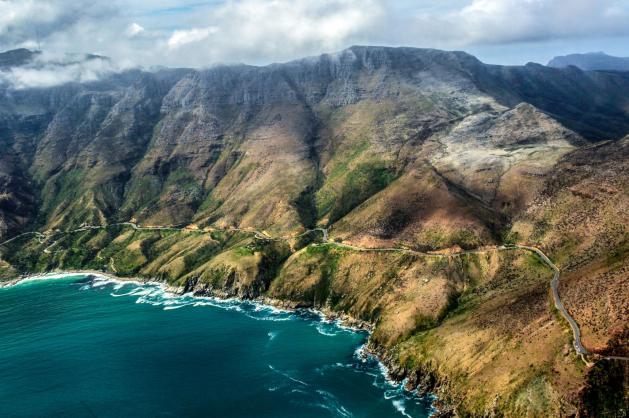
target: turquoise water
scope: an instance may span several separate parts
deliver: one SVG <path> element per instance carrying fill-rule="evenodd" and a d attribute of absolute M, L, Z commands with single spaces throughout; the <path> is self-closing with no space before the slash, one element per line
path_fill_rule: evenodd
<path fill-rule="evenodd" d="M 387 382 L 377 362 L 360 354 L 367 335 L 342 328 L 311 313 L 291 313 L 251 303 L 168 295 L 157 285 L 123 284 L 100 278 L 77 276 L 63 279 L 28 281 L 0 290 L 0 417 L 198 417 L 425 417 L 429 415 L 429 400 L 418 398 Z"/>

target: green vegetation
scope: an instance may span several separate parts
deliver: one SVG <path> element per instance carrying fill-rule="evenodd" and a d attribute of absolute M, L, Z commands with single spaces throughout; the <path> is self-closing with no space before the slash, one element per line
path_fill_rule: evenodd
<path fill-rule="evenodd" d="M 513 337 L 514 326 L 505 324 L 506 329 L 485 341 L 473 333 L 496 332 L 499 327 L 493 322 L 507 316 L 499 310 L 506 306 L 515 312 L 520 309 L 514 300 L 526 300 L 537 293 L 528 290 L 539 283 L 542 297 L 547 298 L 548 268 L 539 258 L 527 252 L 516 250 L 484 255 L 472 254 L 454 258 L 428 257 L 402 252 L 363 252 L 337 246 L 333 243 L 312 244 L 321 234 L 318 230 L 305 235 L 298 252 L 292 252 L 286 241 L 258 239 L 251 233 L 239 231 L 136 231 L 127 225 L 98 230 L 90 230 L 72 234 L 58 234 L 42 243 L 35 239 L 26 239 L 3 251 L 0 272 L 19 271 L 46 271 L 54 268 L 75 269 L 104 269 L 119 275 L 162 279 L 175 285 L 204 292 L 251 297 L 266 295 L 294 302 L 300 306 L 312 306 L 350 314 L 356 318 L 369 320 L 377 324 L 371 341 L 387 348 L 393 348 L 401 364 L 436 374 L 441 373 L 467 395 L 463 412 L 480 413 L 494 402 L 488 387 L 472 388 L 476 380 L 449 360 L 439 357 L 457 343 L 464 362 L 487 362 L 483 355 L 492 353 L 494 341 L 503 344 Z M 510 380 L 506 398 L 500 400 L 500 410 L 536 415 L 556 407 L 548 371 L 542 363 L 535 363 L 520 379 Z M 601 404 L 602 398 L 592 389 L 589 403 L 602 415 L 618 406 Z M 460 246 L 471 245 L 475 236 L 461 229 L 453 234 Z M 521 341 L 514 340 L 507 352 L 524 350 Z M 535 399 L 535 408 L 526 406 L 523 399 Z M 452 335 L 458 335 L 462 342 L 447 339 Z M 524 315 L 523 323 L 533 323 Z M 529 307 L 520 310 L 528 315 Z M 55 242 L 48 253 L 43 253 Z"/>
<path fill-rule="evenodd" d="M 349 172 L 349 165 L 353 162 L 365 152 L 369 147 L 369 141 L 364 138 L 358 141 L 347 153 L 338 164 L 336 164 L 329 174 L 328 179 L 329 181 L 333 181 Z"/>
<path fill-rule="evenodd" d="M 334 158 L 328 165 L 332 167 L 324 180 L 318 179 L 320 186 L 314 195 L 314 203 L 316 210 L 316 217 L 319 218 L 328 213 L 332 208 L 335 202 L 339 198 L 339 194 L 337 190 L 339 182 L 342 182 L 345 176 L 350 172 L 351 168 L 369 148 L 369 141 L 365 138 L 360 138 L 356 139 L 345 139 L 348 141 L 341 145 L 340 149 L 337 149 Z"/>
<path fill-rule="evenodd" d="M 233 249 L 233 253 L 240 257 L 253 256 L 254 252 L 251 248 L 247 247 L 242 247 L 240 246 Z"/>
<path fill-rule="evenodd" d="M 0 260 L 0 281 L 13 279 L 17 274 L 16 270 L 8 263 L 6 261 Z"/>
<path fill-rule="evenodd" d="M 629 256 L 629 239 L 625 239 L 625 240 L 612 250 L 608 254 L 605 260 L 606 265 L 610 267 L 614 266 L 620 263 L 624 260 Z"/>
<path fill-rule="evenodd" d="M 130 214 L 137 210 L 140 210 L 146 208 L 159 197 L 161 189 L 161 183 L 158 177 L 153 175 L 146 175 L 140 178 L 135 178 L 131 183 L 126 194 L 126 199 L 122 209 L 125 213 Z"/>
<path fill-rule="evenodd" d="M 533 233 L 531 235 L 531 239 L 535 241 L 538 241 L 542 239 L 551 228 L 551 226 L 550 222 L 545 219 L 542 219 L 536 222 L 535 221 Z"/>
<path fill-rule="evenodd" d="M 82 183 L 85 178 L 85 171 L 78 169 L 66 171 L 61 172 L 47 181 L 42 191 L 43 204 L 41 212 L 44 216 L 51 214 L 61 206 L 67 207 L 73 202 L 78 200 L 82 192 Z"/>
<path fill-rule="evenodd" d="M 450 248 L 454 246 L 459 246 L 464 250 L 468 250 L 478 248 L 483 242 L 479 236 L 474 231 L 467 229 L 458 229 L 449 232 L 441 228 L 427 228 L 422 230 L 415 243 L 416 247 L 425 250 L 432 251 L 444 248 Z"/>
<path fill-rule="evenodd" d="M 461 247 L 462 249 L 467 250 L 473 249 L 479 247 L 481 243 L 481 241 L 478 236 L 471 231 L 467 229 L 460 229 L 453 233 L 451 240 L 452 243 Z"/>
<path fill-rule="evenodd" d="M 328 224 L 332 224 L 344 216 L 357 206 L 379 191 L 383 189 L 396 178 L 395 171 L 384 162 L 372 162 L 370 163 L 361 163 L 348 173 L 337 199 L 331 210 Z"/>
<path fill-rule="evenodd" d="M 323 237 L 323 231 L 319 230 L 313 230 L 299 236 L 295 241 L 292 247 L 296 250 L 299 250 L 308 246 L 311 244 L 318 244 L 322 243 Z"/>
<path fill-rule="evenodd" d="M 521 239 L 519 233 L 514 231 L 507 231 L 502 234 L 502 241 L 503 245 L 513 245 L 517 244 L 520 240 Z"/>

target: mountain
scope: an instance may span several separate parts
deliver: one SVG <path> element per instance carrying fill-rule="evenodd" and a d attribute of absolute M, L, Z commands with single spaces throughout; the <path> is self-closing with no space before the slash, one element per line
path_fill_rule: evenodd
<path fill-rule="evenodd" d="M 578 320 L 587 349 L 600 355 L 620 355 L 627 341 L 627 200 L 627 135 L 629 131 L 629 73 L 584 71 L 574 67 L 486 65 L 467 53 L 427 49 L 354 46 L 342 52 L 261 67 L 241 65 L 194 69 L 129 70 L 86 82 L 72 82 L 44 88 L 18 88 L 9 84 L 0 86 L 0 164 L 0 239 L 34 229 L 46 235 L 21 237 L 5 247 L 0 260 L 0 276 L 53 269 L 105 269 L 119 275 L 160 278 L 178 290 L 225 296 L 260 297 L 293 307 L 314 307 L 375 324 L 370 346 L 391 364 L 397 375 L 436 389 L 460 413 L 544 416 L 613 409 L 620 403 L 595 394 L 613 391 L 627 375 L 611 378 L 605 364 L 585 370 L 571 348 L 564 324 L 549 304 L 548 285 L 553 272 L 532 253 L 500 245 L 517 243 L 541 247 L 562 270 L 561 291 L 571 314 Z M 184 225 L 187 229 L 143 230 L 131 227 Z M 315 228 L 326 228 L 331 241 L 326 240 Z M 481 251 L 449 256 L 462 250 Z M 83 226 L 110 225 L 100 230 Z"/>
<path fill-rule="evenodd" d="M 13 67 L 17 67 L 25 65 L 31 62 L 39 53 L 39 52 L 21 48 L 0 53 L 0 69 L 7 69 Z"/>
<path fill-rule="evenodd" d="M 73 83 L 46 89 L 1 90 L 0 123 L 6 145 L 15 151 L 2 161 L 14 182 L 19 177 L 21 199 L 8 199 L 19 214 L 4 217 L 8 226 L 32 222 L 50 228 L 133 218 L 149 223 L 176 224 L 191 220 L 201 225 L 247 226 L 280 231 L 298 230 L 318 223 L 333 224 L 385 187 L 393 192 L 413 171 L 436 167 L 421 175 L 464 186 L 456 168 L 444 165 L 449 154 L 469 152 L 454 145 L 472 143 L 448 134 L 489 137 L 509 130 L 532 147 L 549 147 L 545 135 L 563 143 L 551 146 L 548 157 L 583 141 L 619 138 L 629 131 L 629 120 L 626 112 L 629 75 L 588 73 L 573 69 L 557 70 L 540 66 L 510 67 L 487 66 L 465 53 L 428 50 L 354 47 L 341 53 L 265 67 L 233 66 L 205 70 L 130 71 L 86 84 Z M 491 227 L 522 198 L 501 201 L 500 183 L 486 183 L 486 175 L 502 176 L 508 165 L 504 163 L 490 171 L 480 171 L 484 185 L 469 185 L 465 190 L 480 198 L 470 200 L 447 191 L 448 207 L 476 205 L 453 217 L 454 224 L 470 226 L 480 242 L 489 240 Z M 393 236 L 418 226 L 407 216 L 394 232 L 383 212 L 376 236 Z M 479 145 L 490 150 L 497 147 L 503 150 L 513 144 L 484 140 Z M 430 144 L 454 142 L 439 154 L 428 151 Z M 494 217 L 469 215 L 489 208 Z M 31 210 L 23 204 L 36 199 L 41 203 Z M 537 129 L 535 137 L 529 137 L 528 123 Z M 507 150 L 503 157 L 512 159 Z"/>
<path fill-rule="evenodd" d="M 559 56 L 555 57 L 549 61 L 548 66 L 556 68 L 564 68 L 570 66 L 574 66 L 586 71 L 599 70 L 622 71 L 629 71 L 629 57 L 617 57 L 608 55 L 603 52 L 590 52 L 592 53 L 578 54 L 572 54 L 564 56 Z"/>
<path fill-rule="evenodd" d="M 0 71 L 15 68 L 31 66 L 36 68 L 47 64 L 52 65 L 61 66 L 82 63 L 95 60 L 110 61 L 108 57 L 92 54 L 66 54 L 60 57 L 50 57 L 46 60 L 42 55 L 42 51 L 33 51 L 23 48 L 0 52 Z M 37 59 L 42 59 L 42 62 L 37 62 Z"/>

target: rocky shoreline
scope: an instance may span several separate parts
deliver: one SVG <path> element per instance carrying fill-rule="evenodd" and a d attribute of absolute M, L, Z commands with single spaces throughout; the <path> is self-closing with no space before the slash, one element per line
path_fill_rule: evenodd
<path fill-rule="evenodd" d="M 454 408 L 442 399 L 450 398 L 447 392 L 447 385 L 439 381 L 431 371 L 409 370 L 396 363 L 391 351 L 374 343 L 369 339 L 365 348 L 366 354 L 375 358 L 381 364 L 385 378 L 397 384 L 403 384 L 405 390 L 416 393 L 419 397 L 434 396 L 432 406 L 434 410 L 430 417 L 434 418 L 443 418 L 457 416 Z M 336 321 L 340 326 L 357 331 L 366 331 L 370 335 L 374 328 L 374 324 L 353 317 L 345 313 L 337 312 L 327 308 L 317 309 L 311 306 L 288 300 L 275 299 L 263 296 L 247 297 L 213 289 L 204 288 L 197 290 L 193 287 L 174 287 L 166 285 L 168 290 L 173 293 L 182 294 L 192 290 L 196 296 L 216 297 L 222 299 L 236 298 L 243 301 L 250 300 L 281 309 L 293 311 L 298 310 L 306 310 L 318 313 L 325 321 Z"/>
<path fill-rule="evenodd" d="M 354 318 L 348 314 L 336 312 L 329 309 L 318 309 L 291 301 L 277 299 L 261 296 L 249 298 L 230 294 L 226 292 L 209 291 L 205 289 L 198 291 L 182 286 L 173 286 L 162 281 L 138 277 L 123 277 L 105 272 L 93 270 L 71 270 L 69 271 L 54 271 L 30 275 L 23 275 L 18 278 L 0 283 L 0 288 L 13 286 L 26 280 L 40 280 L 68 277 L 74 275 L 83 275 L 101 277 L 116 281 L 144 284 L 157 284 L 164 287 L 167 292 L 178 295 L 192 292 L 194 296 L 203 297 L 212 297 L 220 299 L 237 299 L 241 301 L 252 301 L 276 308 L 290 311 L 307 310 L 318 314 L 326 321 L 336 321 L 339 326 L 357 331 L 366 331 L 371 335 L 374 325 L 368 322 Z M 385 378 L 397 384 L 403 384 L 405 390 L 416 393 L 419 397 L 434 396 L 432 404 L 434 411 L 430 417 L 450 417 L 456 415 L 453 408 L 441 399 L 448 397 L 445 391 L 446 385 L 441 384 L 432 373 L 424 373 L 417 370 L 409 370 L 396 363 L 391 352 L 383 347 L 375 346 L 369 338 L 365 347 L 367 355 L 372 356 L 381 364 Z"/>
<path fill-rule="evenodd" d="M 409 369 L 397 363 L 391 351 L 384 348 L 369 344 L 368 349 L 371 354 L 377 358 L 384 365 L 391 380 L 404 383 L 406 391 L 416 391 L 419 396 L 423 397 L 433 395 L 434 399 L 432 404 L 434 411 L 431 417 L 436 418 L 442 418 L 458 416 L 448 388 L 448 382 L 439 378 L 434 372 L 426 369 Z"/>

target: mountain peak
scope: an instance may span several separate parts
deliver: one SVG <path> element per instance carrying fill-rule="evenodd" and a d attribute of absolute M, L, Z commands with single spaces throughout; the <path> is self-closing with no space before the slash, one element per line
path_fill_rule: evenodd
<path fill-rule="evenodd" d="M 40 51 L 34 51 L 24 48 L 18 48 L 20 49 L 9 50 L 4 52 L 0 52 L 0 69 L 5 68 L 15 67 L 24 65 L 32 61 L 34 57 L 41 53 Z"/>

